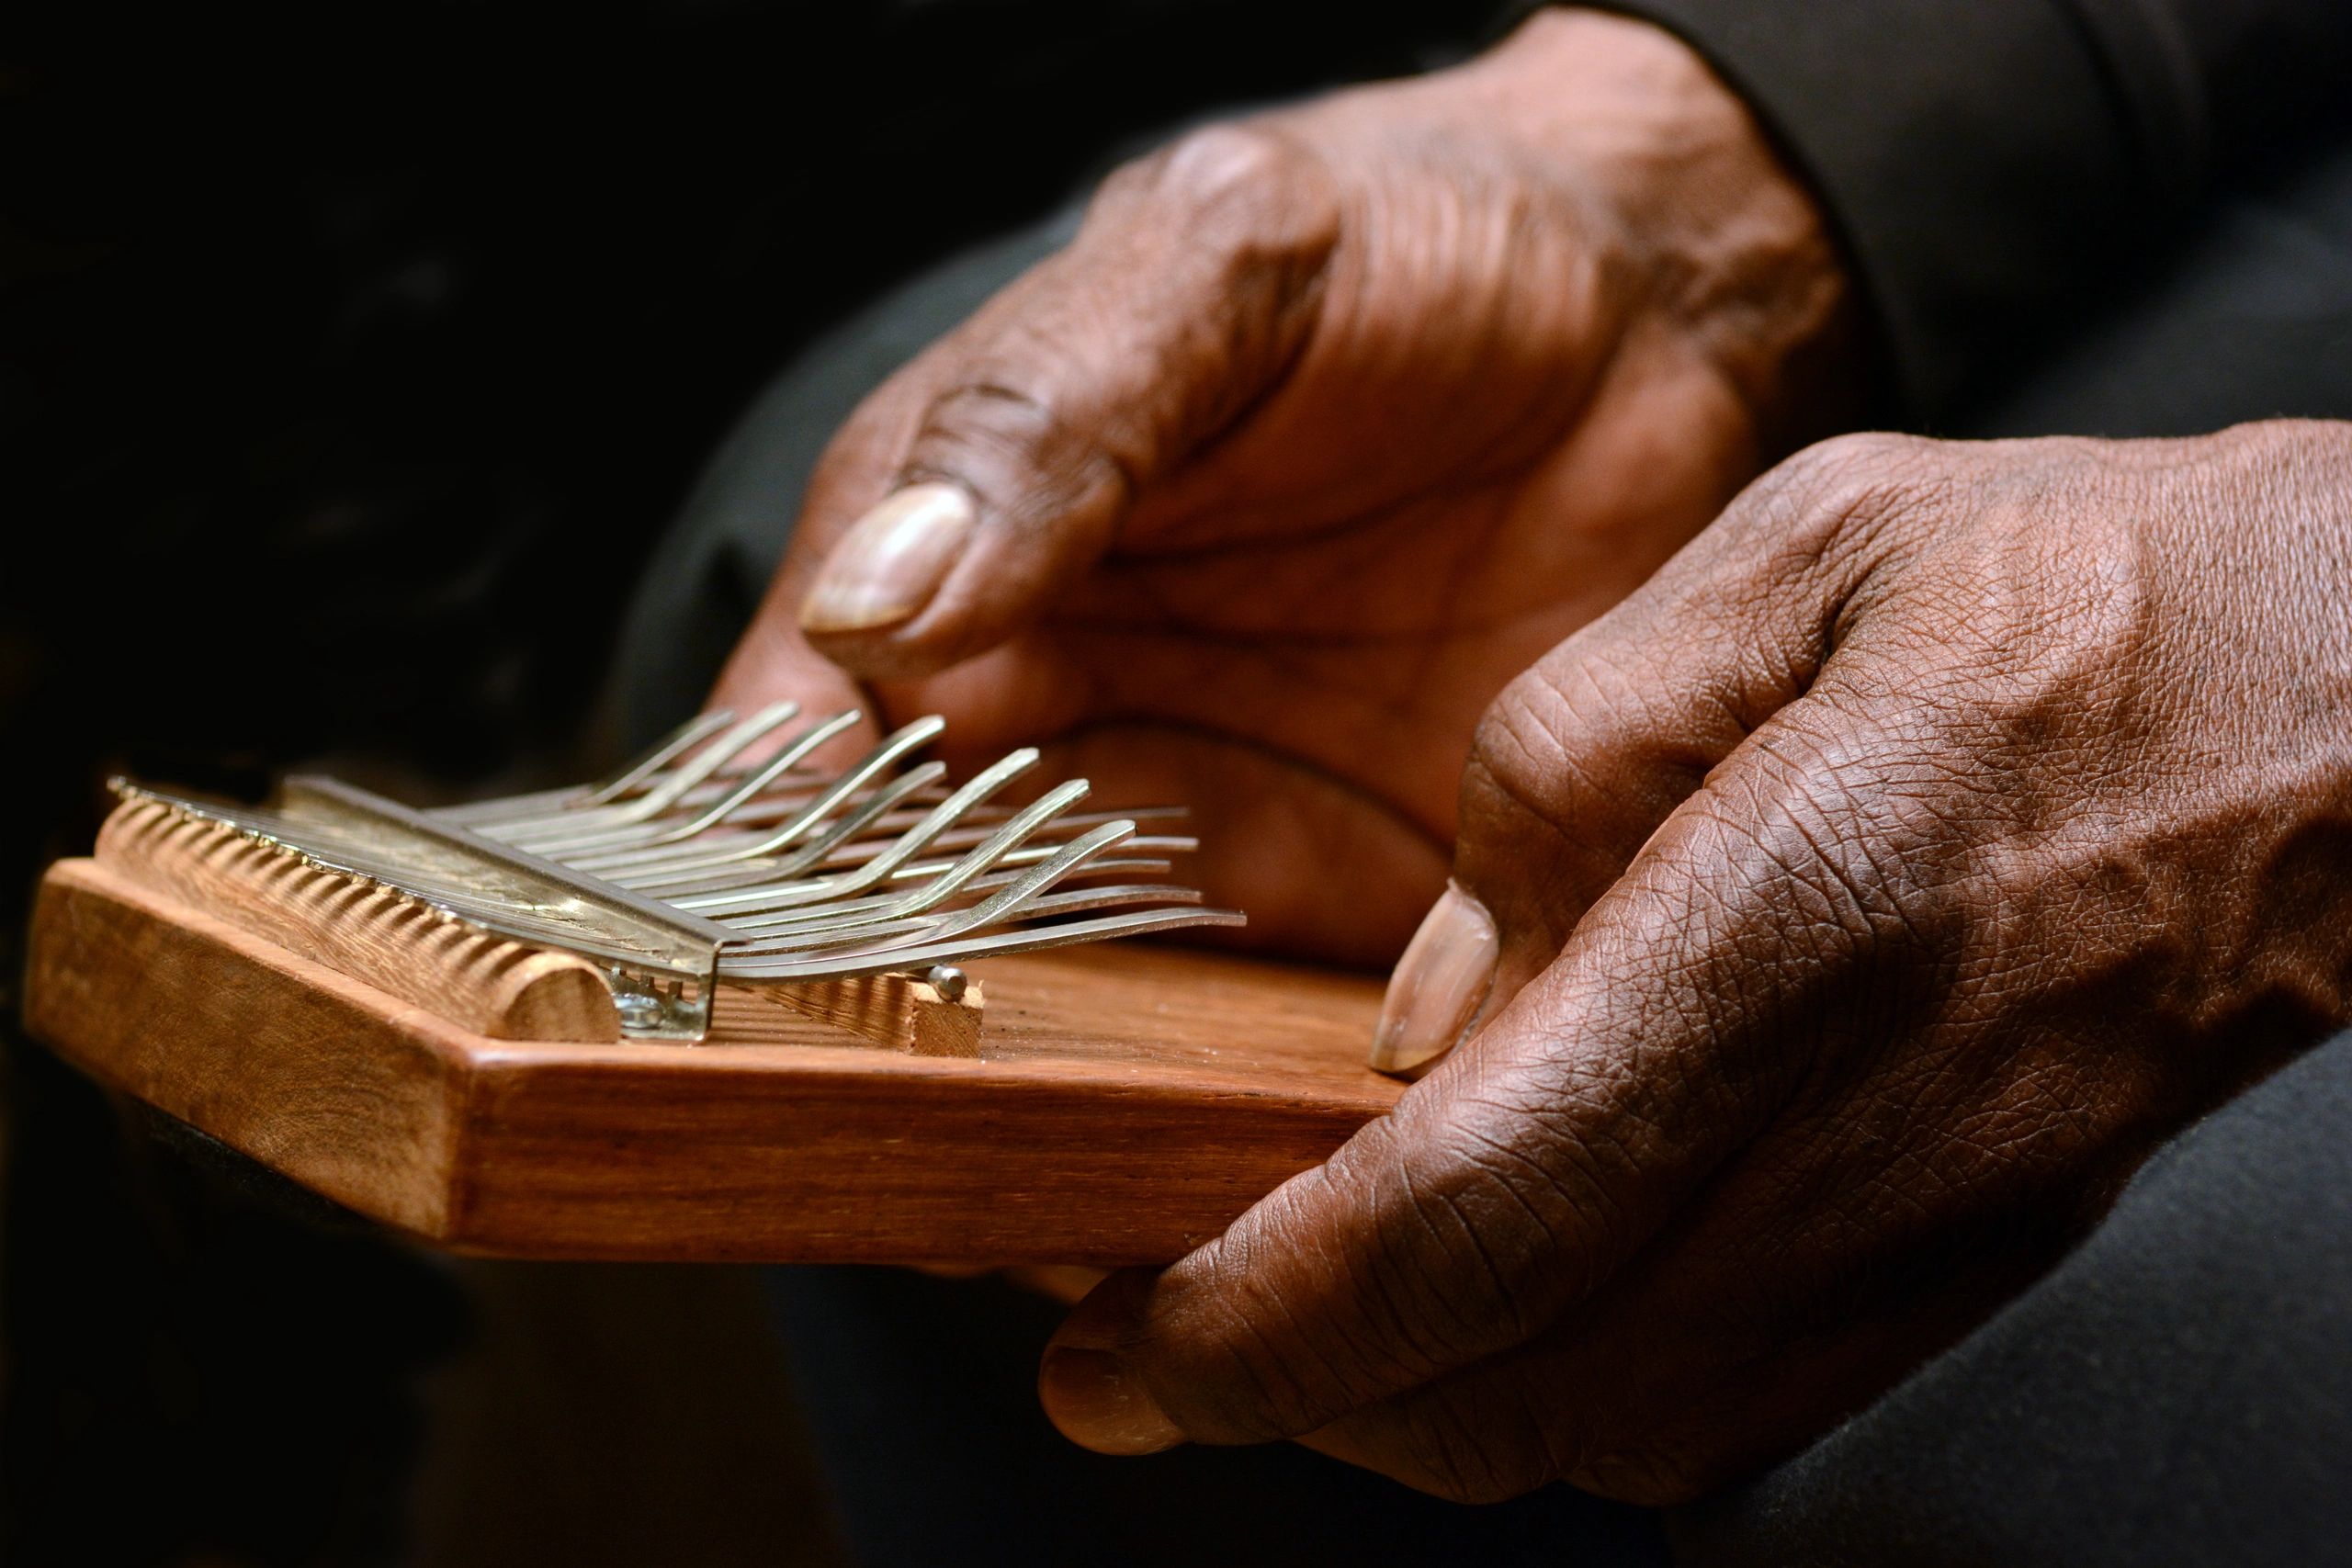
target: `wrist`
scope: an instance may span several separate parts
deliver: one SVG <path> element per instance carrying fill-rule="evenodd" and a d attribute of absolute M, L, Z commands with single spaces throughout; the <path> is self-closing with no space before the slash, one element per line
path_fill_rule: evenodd
<path fill-rule="evenodd" d="M 1766 460 L 1843 426 L 1865 407 L 1870 377 L 1854 286 L 1821 205 L 1782 157 L 1748 107 L 1690 46 L 1657 26 L 1619 15 L 1561 6 L 1538 12 L 1487 54 L 1461 70 L 1464 82 L 1563 177 L 1584 185 L 1613 228 L 1637 310 L 1659 316 L 1718 367 L 1751 411 Z"/>

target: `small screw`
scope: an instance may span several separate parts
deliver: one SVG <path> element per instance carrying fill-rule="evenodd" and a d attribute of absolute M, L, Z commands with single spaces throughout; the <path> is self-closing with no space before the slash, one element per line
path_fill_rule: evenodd
<path fill-rule="evenodd" d="M 946 1002 L 953 1003 L 960 1001 L 966 993 L 968 984 L 968 977 L 963 970 L 952 965 L 936 965 L 930 969 L 925 977 L 927 982 Z"/>

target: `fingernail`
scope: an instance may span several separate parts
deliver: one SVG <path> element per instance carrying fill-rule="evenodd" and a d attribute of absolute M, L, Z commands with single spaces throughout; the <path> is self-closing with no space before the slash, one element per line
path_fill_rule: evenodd
<path fill-rule="evenodd" d="M 1392 975 L 1368 1061 L 1374 1070 L 1406 1077 L 1419 1077 L 1451 1050 L 1471 1022 L 1492 986 L 1498 961 L 1498 938 L 1494 921 L 1481 903 L 1452 884 L 1424 919 Z"/>
<path fill-rule="evenodd" d="M 800 619 L 805 630 L 822 633 L 873 630 L 894 626 L 911 618 L 930 602 L 961 552 L 978 517 L 971 496 L 957 485 L 927 481 L 896 491 L 858 520 L 834 547 L 803 604 Z"/>
<path fill-rule="evenodd" d="M 1039 1366 L 1039 1396 L 1049 1417 L 1065 1437 L 1085 1448 L 1108 1455 L 1140 1455 L 1163 1451 L 1185 1441 L 1183 1434 L 1111 1351 L 1059 1345 L 1048 1347 Z"/>

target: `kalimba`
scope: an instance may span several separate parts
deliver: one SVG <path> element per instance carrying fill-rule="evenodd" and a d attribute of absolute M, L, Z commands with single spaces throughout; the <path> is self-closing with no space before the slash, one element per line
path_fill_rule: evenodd
<path fill-rule="evenodd" d="M 441 1247 L 512 1256 L 605 1258 L 1114 1264 L 1176 1258 L 1391 1105 L 1400 1088 L 1362 1065 L 1379 999 L 1375 982 L 1215 953 L 1101 941 L 1243 921 L 1163 878 L 1185 849 L 1174 811 L 1086 812 L 1084 780 L 1006 803 L 1039 758 L 1023 750 L 951 788 L 941 763 L 917 760 L 944 727 L 933 717 L 904 727 L 839 773 L 808 765 L 858 715 L 806 724 L 781 704 L 743 719 L 706 714 L 626 771 L 593 785 L 418 811 L 325 777 L 288 778 L 267 808 L 201 800 L 124 782 L 91 858 L 60 863 L 43 878 L 30 938 L 28 1028 L 93 1076 L 354 1211 Z"/>

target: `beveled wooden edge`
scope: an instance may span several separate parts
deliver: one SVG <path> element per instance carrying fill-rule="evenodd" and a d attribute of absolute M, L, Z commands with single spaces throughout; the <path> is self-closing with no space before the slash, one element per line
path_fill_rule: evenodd
<path fill-rule="evenodd" d="M 1396 1087 L 1370 1076 L 1316 1085 L 1105 1057 L 979 1060 L 814 1045 L 582 1044 L 502 1041 L 469 1032 L 210 917 L 175 905 L 89 861 L 67 861 L 44 877 L 31 936 L 27 1029 L 87 1070 L 345 1206 L 442 1247 L 516 1257 L 669 1260 L 1122 1264 L 1168 1261 L 1214 1235 L 1259 1196 L 1321 1159 L 1393 1101 Z"/>

